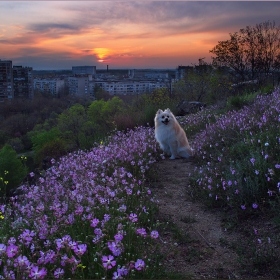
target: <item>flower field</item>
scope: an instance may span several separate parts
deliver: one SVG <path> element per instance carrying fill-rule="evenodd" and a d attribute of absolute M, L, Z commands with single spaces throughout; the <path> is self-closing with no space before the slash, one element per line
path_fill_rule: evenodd
<path fill-rule="evenodd" d="M 0 252 L 1 278 L 9 279 L 78 278 L 119 278 L 132 277 L 145 278 L 151 273 L 155 273 L 156 259 L 144 254 L 146 249 L 151 247 L 154 239 L 158 238 L 158 234 L 153 216 L 156 209 L 151 191 L 143 186 L 146 172 L 155 161 L 154 155 L 156 150 L 156 146 L 153 129 L 141 127 L 124 133 L 118 132 L 105 143 L 98 146 L 89 151 L 79 151 L 69 154 L 56 163 L 40 177 L 36 185 L 22 185 L 25 193 L 22 197 L 15 199 L 12 205 L 1 205 Z"/>
<path fill-rule="evenodd" d="M 265 211 L 278 203 L 280 187 L 280 93 L 279 89 L 268 95 L 260 95 L 255 99 L 253 103 L 237 111 L 233 110 L 221 115 L 215 115 L 204 112 L 200 113 L 200 119 L 205 123 L 205 129 L 195 135 L 193 142 L 194 148 L 196 152 L 197 168 L 197 173 L 192 180 L 192 191 L 198 196 L 202 197 L 207 204 L 213 207 L 225 207 L 229 209 L 235 209 L 239 215 L 247 216 L 247 214 L 254 213 L 258 211 Z M 188 119 L 183 122 L 188 124 Z"/>
<path fill-rule="evenodd" d="M 11 203 L 0 205 L 0 279 L 64 279 L 68 278 L 83 279 L 158 278 L 163 273 L 156 250 L 155 239 L 159 238 L 159 221 L 156 220 L 157 204 L 152 192 L 145 184 L 147 176 L 154 176 L 150 173 L 150 168 L 159 158 L 160 153 L 154 137 L 154 129 L 150 127 L 140 127 L 124 132 L 117 132 L 106 140 L 88 151 L 79 150 L 61 158 L 58 162 L 52 161 L 52 166 L 36 180 L 34 184 L 27 183 L 21 186 L 24 194 L 14 198 Z M 271 213 L 280 217 L 279 204 L 280 182 L 280 90 L 276 89 L 272 94 L 259 96 L 250 104 L 237 111 L 233 110 L 219 115 L 217 107 L 213 107 L 179 119 L 182 126 L 186 128 L 187 134 L 196 153 L 194 160 L 197 169 L 190 179 L 187 191 L 211 207 L 229 210 L 235 213 L 237 218 L 246 219 L 254 215 Z M 275 245 L 277 236 L 271 236 L 268 241 Z M 2 188 L 6 183 L 5 178 L 1 178 Z"/>

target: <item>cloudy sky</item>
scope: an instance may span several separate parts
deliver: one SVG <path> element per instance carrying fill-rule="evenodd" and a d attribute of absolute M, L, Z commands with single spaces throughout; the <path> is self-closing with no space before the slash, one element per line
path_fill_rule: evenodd
<path fill-rule="evenodd" d="M 205 60 L 210 62 L 212 56 L 209 52 L 219 41 L 229 39 L 229 34 L 238 31 L 242 28 L 267 21 L 275 21 L 276 25 L 280 26 L 280 2 L 272 1 L 242 1 L 238 2 L 220 1 L 150 1 L 146 0 L 106 1 L 4 1 L 0 0 L 0 60 L 13 60 L 13 65 L 31 66 L 34 70 L 43 69 L 69 69 L 73 66 L 86 65 L 93 65 L 100 69 L 106 69 L 107 64 L 111 68 L 169 68 L 174 69 L 179 65 L 190 65 L 198 62 L 198 58 L 206 58 Z"/>

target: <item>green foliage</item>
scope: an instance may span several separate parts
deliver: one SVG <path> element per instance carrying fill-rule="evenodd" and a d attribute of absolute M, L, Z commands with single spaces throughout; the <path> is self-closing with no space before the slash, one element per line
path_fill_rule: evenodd
<path fill-rule="evenodd" d="M 87 120 L 87 117 L 85 109 L 81 104 L 75 104 L 67 110 L 60 114 L 58 118 L 58 123 L 57 127 L 59 130 L 63 139 L 65 139 L 68 144 L 71 150 L 71 148 L 81 148 L 82 146 L 82 139 L 87 136 L 84 131 L 83 127 Z"/>
<path fill-rule="evenodd" d="M 97 100 L 93 102 L 92 103 L 88 108 L 87 112 L 89 121 L 90 121 L 96 126 L 97 130 L 97 133 L 101 136 L 98 138 L 100 138 L 116 128 L 115 117 L 125 113 L 126 110 L 124 102 L 119 98 L 115 96 L 111 99 L 107 101 L 101 100 Z"/>
<path fill-rule="evenodd" d="M 60 134 L 59 130 L 55 127 L 48 131 L 42 131 L 34 132 L 30 133 L 30 135 L 33 146 L 32 146 L 35 153 L 35 161 L 36 163 L 40 163 L 41 158 L 39 155 L 41 150 L 47 143 L 59 138 Z"/>
<path fill-rule="evenodd" d="M 57 138 L 49 141 L 40 149 L 36 155 L 36 163 L 40 165 L 45 157 L 48 157 L 53 158 L 57 160 L 58 159 L 62 156 L 66 154 L 67 152 L 66 146 L 64 140 Z"/>
<path fill-rule="evenodd" d="M 275 87 L 271 84 L 268 84 L 266 85 L 262 87 L 261 87 L 260 91 L 262 92 L 260 93 L 267 94 L 271 94 L 273 92 L 274 88 Z"/>
<path fill-rule="evenodd" d="M 5 144 L 6 140 L 7 142 L 7 137 L 4 131 L 2 130 L 0 130 L 0 147 Z"/>
<path fill-rule="evenodd" d="M 20 138 L 11 138 L 13 139 L 9 139 L 7 142 L 7 144 L 11 145 L 13 148 L 17 153 L 21 152 L 24 148 L 24 146 Z"/>
<path fill-rule="evenodd" d="M 154 119 L 155 115 L 159 108 L 165 110 L 163 109 L 169 108 L 174 112 L 176 107 L 177 101 L 173 99 L 170 98 L 169 94 L 166 89 L 158 89 L 149 94 L 144 94 L 138 97 L 136 101 L 134 102 L 133 107 L 137 111 L 142 113 L 141 120 L 141 124 L 145 125 L 148 124 L 152 126 L 154 125 Z"/>
<path fill-rule="evenodd" d="M 231 77 L 219 68 L 215 68 L 210 64 L 200 61 L 200 65 L 195 66 L 186 70 L 184 77 L 173 85 L 173 90 L 176 100 L 198 101 L 210 104 L 219 101 L 225 100 L 231 93 L 232 89 L 231 85 L 232 83 L 230 80 Z"/>
<path fill-rule="evenodd" d="M 240 109 L 245 106 L 250 104 L 255 99 L 258 94 L 257 92 L 253 92 L 255 93 L 251 93 L 239 95 L 229 97 L 227 103 L 227 107 L 230 109 Z"/>
<path fill-rule="evenodd" d="M 18 158 L 16 153 L 11 146 L 6 144 L 0 151 L 0 176 L 2 179 L 2 183 L 4 180 L 4 184 L 2 184 L 0 192 L 0 195 L 6 195 L 10 189 L 17 187 L 22 181 L 27 174 L 27 168 L 19 158 Z"/>

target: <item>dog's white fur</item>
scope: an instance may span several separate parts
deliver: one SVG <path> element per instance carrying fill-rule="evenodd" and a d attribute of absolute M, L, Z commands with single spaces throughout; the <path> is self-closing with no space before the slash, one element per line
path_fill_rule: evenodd
<path fill-rule="evenodd" d="M 166 155 L 170 156 L 170 159 L 181 158 L 188 158 L 194 155 L 194 153 L 188 142 L 185 131 L 183 129 L 180 125 L 175 117 L 168 107 L 164 112 L 160 108 L 157 112 L 154 120 L 155 122 L 155 137 L 157 141 L 160 145 L 160 147 Z"/>

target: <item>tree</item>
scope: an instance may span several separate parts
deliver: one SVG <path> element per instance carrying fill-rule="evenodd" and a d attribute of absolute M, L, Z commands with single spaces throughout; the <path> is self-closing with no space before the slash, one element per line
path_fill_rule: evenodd
<path fill-rule="evenodd" d="M 83 124 L 87 121 L 87 117 L 85 109 L 81 104 L 75 104 L 67 110 L 59 115 L 58 120 L 58 124 L 57 126 L 61 134 L 62 138 L 66 140 L 74 148 L 81 148 L 82 146 L 81 140 L 84 136 L 83 131 Z"/>
<path fill-rule="evenodd" d="M 0 186 L 1 186 L 0 193 L 2 195 L 6 195 L 9 191 L 9 190 L 18 186 L 22 181 L 27 174 L 27 168 L 17 156 L 16 152 L 13 149 L 10 145 L 6 144 L 0 151 L 0 175 L 1 179 Z"/>
<path fill-rule="evenodd" d="M 226 97 L 230 90 L 230 84 L 228 74 L 219 67 L 216 68 L 211 64 L 204 62 L 203 59 L 199 59 L 199 64 L 193 67 L 189 67 L 183 78 L 177 82 L 174 86 L 174 95 L 180 97 L 181 100 L 202 102 L 207 103 L 217 99 L 221 100 L 221 98 Z"/>
<path fill-rule="evenodd" d="M 93 101 L 91 105 L 88 108 L 87 113 L 90 121 L 94 122 L 99 128 L 100 132 L 103 133 L 109 132 L 113 129 L 115 128 L 114 119 L 115 116 L 119 113 L 123 111 L 125 107 L 124 102 L 118 97 L 114 96 L 113 98 L 107 101 L 101 100 L 97 100 Z"/>
<path fill-rule="evenodd" d="M 225 41 L 220 41 L 210 52 L 214 54 L 213 60 L 213 64 L 220 66 L 226 66 L 231 68 L 241 77 L 242 81 L 249 79 L 262 79 L 268 76 L 275 71 L 280 69 L 280 65 L 279 61 L 280 57 L 280 26 L 276 27 L 274 22 L 267 21 L 253 26 L 248 26 L 230 35 L 230 39 Z"/>
<path fill-rule="evenodd" d="M 110 94 L 106 91 L 105 91 L 100 87 L 97 85 L 95 85 L 94 92 L 94 96 L 97 100 L 101 100 L 101 99 L 105 100 L 105 101 L 110 99 Z"/>
<path fill-rule="evenodd" d="M 59 139 L 60 135 L 60 131 L 55 127 L 48 131 L 43 130 L 37 131 L 33 131 L 29 133 L 33 146 L 32 147 L 35 153 L 35 162 L 38 164 L 40 164 L 42 160 L 42 153 L 41 151 L 47 144 L 56 140 Z"/>

